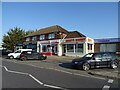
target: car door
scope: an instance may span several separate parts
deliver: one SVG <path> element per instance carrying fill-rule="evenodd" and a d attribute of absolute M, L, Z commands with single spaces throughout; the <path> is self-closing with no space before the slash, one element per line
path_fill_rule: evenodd
<path fill-rule="evenodd" d="M 95 67 L 101 67 L 102 61 L 102 55 L 100 54 L 96 54 L 94 55 L 95 63 Z"/>
<path fill-rule="evenodd" d="M 32 59 L 32 55 L 31 57 L 32 53 L 33 52 L 29 51 L 25 53 L 27 54 L 26 55 L 27 59 Z"/>
<path fill-rule="evenodd" d="M 15 57 L 13 58 L 20 58 L 21 51 L 20 50 L 16 50 L 18 51 L 15 51 L 13 56 Z"/>
<path fill-rule="evenodd" d="M 31 55 L 31 59 L 38 59 L 39 54 L 36 52 L 32 52 Z"/>
<path fill-rule="evenodd" d="M 112 56 L 108 53 L 104 53 L 102 56 L 102 65 L 103 67 L 107 67 L 109 63 L 110 61 L 111 63 Z"/>

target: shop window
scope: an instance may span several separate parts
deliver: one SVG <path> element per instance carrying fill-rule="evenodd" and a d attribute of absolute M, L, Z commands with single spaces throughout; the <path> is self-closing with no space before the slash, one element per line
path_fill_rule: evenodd
<path fill-rule="evenodd" d="M 33 35 L 32 40 L 37 40 L 37 38 L 38 37 L 34 36 Z"/>
<path fill-rule="evenodd" d="M 67 44 L 67 52 L 74 52 L 74 44 Z"/>
<path fill-rule="evenodd" d="M 47 46 L 46 45 L 42 45 L 42 52 L 47 52 Z"/>
<path fill-rule="evenodd" d="M 45 35 L 40 35 L 40 40 L 45 39 Z"/>
<path fill-rule="evenodd" d="M 88 50 L 92 50 L 92 44 L 89 44 L 88 42 Z"/>
<path fill-rule="evenodd" d="M 83 52 L 83 44 L 77 44 L 76 47 L 76 52 Z"/>
<path fill-rule="evenodd" d="M 102 58 L 106 59 L 107 58 L 111 58 L 113 57 L 109 54 L 103 54 Z"/>
<path fill-rule="evenodd" d="M 103 52 L 116 52 L 116 44 L 100 44 L 100 51 Z"/>
<path fill-rule="evenodd" d="M 27 36 L 26 41 L 30 41 L 30 37 L 28 37 Z"/>
<path fill-rule="evenodd" d="M 55 38 L 55 34 L 54 33 L 50 33 L 52 34 L 49 34 L 49 39 L 54 38 Z"/>

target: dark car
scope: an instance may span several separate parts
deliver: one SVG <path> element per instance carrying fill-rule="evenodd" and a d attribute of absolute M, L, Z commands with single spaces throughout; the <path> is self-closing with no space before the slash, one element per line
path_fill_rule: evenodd
<path fill-rule="evenodd" d="M 7 55 L 12 52 L 12 50 L 2 49 L 2 55 Z"/>
<path fill-rule="evenodd" d="M 38 53 L 39 52 L 31 51 L 23 51 L 20 55 L 20 59 L 22 60 L 35 59 L 44 60 L 48 57 L 46 55 Z"/>
<path fill-rule="evenodd" d="M 120 59 L 119 61 L 115 53 L 113 52 L 99 52 L 97 53 L 89 53 L 82 57 L 83 58 L 74 59 L 72 62 L 72 66 L 73 68 L 77 68 L 85 70 L 89 70 L 91 68 L 108 67 L 110 67 L 114 69 L 118 67 Z"/>

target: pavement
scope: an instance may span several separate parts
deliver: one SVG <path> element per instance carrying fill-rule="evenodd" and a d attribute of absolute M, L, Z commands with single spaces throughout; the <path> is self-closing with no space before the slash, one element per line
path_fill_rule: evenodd
<path fill-rule="evenodd" d="M 105 68 L 93 69 L 89 70 L 89 72 L 88 73 L 92 75 L 99 76 L 107 78 L 115 79 L 119 79 L 120 81 L 120 64 L 119 67 L 116 69 Z M 66 61 L 68 63 L 72 61 L 74 59 L 79 57 L 77 57 L 63 56 L 60 57 L 56 56 L 48 56 L 49 59 L 53 59 L 53 58 L 57 60 L 59 62 L 65 63 Z"/>

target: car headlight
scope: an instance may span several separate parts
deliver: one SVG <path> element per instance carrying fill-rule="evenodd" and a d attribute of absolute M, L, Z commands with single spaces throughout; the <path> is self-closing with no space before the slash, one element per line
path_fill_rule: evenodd
<path fill-rule="evenodd" d="M 43 56 L 47 56 L 45 55 L 43 54 Z"/>
<path fill-rule="evenodd" d="M 73 62 L 76 64 L 78 64 L 78 62 Z"/>

